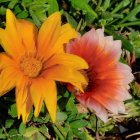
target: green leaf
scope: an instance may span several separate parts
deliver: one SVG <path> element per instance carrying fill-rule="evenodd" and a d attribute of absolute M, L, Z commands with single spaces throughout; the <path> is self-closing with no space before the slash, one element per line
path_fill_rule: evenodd
<path fill-rule="evenodd" d="M 86 136 L 86 140 L 95 140 L 95 138 L 94 138 L 86 132 L 84 132 Z"/>
<path fill-rule="evenodd" d="M 78 24 L 74 18 L 66 12 L 63 14 L 65 15 L 68 22 L 69 23 L 70 23 L 72 27 L 76 29 Z"/>
<path fill-rule="evenodd" d="M 87 140 L 86 137 L 85 133 L 82 131 L 77 130 L 79 129 L 72 129 L 74 134 L 81 140 Z"/>
<path fill-rule="evenodd" d="M 21 123 L 19 127 L 19 132 L 22 136 L 26 131 L 26 125 L 23 123 Z"/>
<path fill-rule="evenodd" d="M 5 15 L 6 11 L 6 7 L 5 9 L 2 5 L 0 8 L 0 15 Z"/>
<path fill-rule="evenodd" d="M 44 124 L 38 129 L 40 133 L 41 132 L 44 136 L 49 137 L 50 137 L 47 126 Z"/>
<path fill-rule="evenodd" d="M 0 0 L 0 3 L 8 2 L 12 0 Z"/>
<path fill-rule="evenodd" d="M 27 18 L 29 14 L 28 15 L 28 11 L 24 11 L 20 12 L 18 15 L 17 13 L 17 18 L 23 18 L 23 19 Z"/>
<path fill-rule="evenodd" d="M 14 118 L 17 117 L 17 113 L 16 104 L 14 104 L 10 106 L 10 109 L 8 109 L 8 114 Z"/>
<path fill-rule="evenodd" d="M 36 140 L 46 140 L 46 139 L 42 134 L 38 132 L 36 135 Z"/>
<path fill-rule="evenodd" d="M 84 1 L 78 0 L 69 0 L 74 8 L 77 9 L 84 11 L 82 12 L 85 13 L 93 19 L 98 17 L 97 13 L 89 6 L 91 5 L 88 5 L 87 1 L 83 0 Z"/>
<path fill-rule="evenodd" d="M 32 0 L 22 0 L 22 3 L 25 7 L 32 3 Z"/>
<path fill-rule="evenodd" d="M 67 114 L 64 112 L 57 112 L 56 117 L 56 121 L 59 121 L 57 122 L 61 121 L 65 121 L 67 118 Z"/>
<path fill-rule="evenodd" d="M 121 9 L 126 7 L 130 2 L 130 0 L 125 0 L 121 1 L 117 6 L 116 5 L 113 11 L 111 13 L 113 14 L 117 12 Z"/>
<path fill-rule="evenodd" d="M 5 124 L 5 128 L 9 128 L 13 125 L 14 121 L 15 120 L 9 119 L 7 120 L 6 120 Z"/>
<path fill-rule="evenodd" d="M 40 27 L 41 25 L 41 23 L 39 19 L 36 15 L 34 11 L 30 9 L 29 12 L 33 20 L 37 27 Z"/>
<path fill-rule="evenodd" d="M 18 5 L 17 4 L 14 8 L 14 13 L 17 14 L 21 12 L 22 12 L 22 10 L 20 6 Z"/>
<path fill-rule="evenodd" d="M 58 4 L 56 0 L 48 0 L 49 5 L 48 14 L 50 15 L 55 12 L 58 11 L 59 11 L 59 9 Z"/>
<path fill-rule="evenodd" d="M 140 58 L 140 32 L 137 32 L 133 31 L 129 36 L 129 38 L 133 46 L 134 46 L 136 58 Z"/>
<path fill-rule="evenodd" d="M 105 12 L 106 10 L 110 5 L 110 1 L 112 0 L 104 0 L 103 6 L 102 7 Z"/>
<path fill-rule="evenodd" d="M 77 128 L 75 129 L 81 128 L 87 126 L 88 122 L 85 120 L 78 120 L 71 122 L 70 125 L 72 128 Z"/>
<path fill-rule="evenodd" d="M 18 135 L 18 133 L 16 129 L 9 129 L 11 130 L 7 133 L 11 136 L 14 135 Z"/>
<path fill-rule="evenodd" d="M 24 137 L 28 137 L 28 138 L 32 136 L 34 134 L 38 132 L 38 129 L 35 127 L 31 127 L 33 126 L 26 128 L 26 130 L 24 134 L 23 135 Z"/>
<path fill-rule="evenodd" d="M 68 134 L 67 132 L 66 140 L 73 140 L 73 134 L 72 130 L 69 129 Z"/>
<path fill-rule="evenodd" d="M 74 99 L 73 95 L 72 94 L 68 101 L 66 105 L 66 111 L 70 112 L 69 111 L 73 113 L 71 114 L 77 114 L 78 112 L 74 102 L 75 102 Z"/>
<path fill-rule="evenodd" d="M 11 0 L 11 1 L 8 6 L 8 8 L 13 9 L 16 4 L 17 4 L 19 0 Z"/>
<path fill-rule="evenodd" d="M 140 11 L 140 5 L 137 5 L 133 10 L 128 13 L 128 15 L 119 23 L 124 23 L 126 21 L 133 21 L 137 20 L 136 16 Z"/>
<path fill-rule="evenodd" d="M 6 139 L 6 135 L 5 134 L 1 134 L 0 132 L 0 139 Z"/>

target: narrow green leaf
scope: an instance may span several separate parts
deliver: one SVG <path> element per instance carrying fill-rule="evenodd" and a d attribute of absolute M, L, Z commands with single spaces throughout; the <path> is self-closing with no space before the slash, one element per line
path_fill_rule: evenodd
<path fill-rule="evenodd" d="M 11 1 L 8 6 L 8 8 L 13 9 L 16 4 L 17 4 L 19 0 L 11 0 Z"/>
<path fill-rule="evenodd" d="M 72 130 L 69 130 L 66 137 L 66 140 L 73 140 L 73 134 Z"/>
<path fill-rule="evenodd" d="M 39 20 L 37 16 L 36 16 L 34 11 L 30 9 L 29 12 L 33 20 L 37 27 L 40 27 L 41 26 L 41 22 Z"/>
<path fill-rule="evenodd" d="M 128 15 L 119 23 L 124 23 L 126 21 L 133 21 L 137 20 L 136 16 L 138 12 L 139 14 L 140 10 L 140 5 L 137 5 L 133 10 L 128 13 Z"/>
<path fill-rule="evenodd" d="M 73 98 L 72 94 L 68 101 L 66 105 L 66 109 L 68 112 L 72 112 L 72 114 L 77 114 L 78 112 L 74 102 L 76 102 L 74 100 L 74 96 Z"/>
<path fill-rule="evenodd" d="M 78 24 L 74 18 L 66 12 L 63 14 L 65 15 L 67 20 L 71 25 L 72 27 L 76 29 L 78 25 Z"/>
<path fill-rule="evenodd" d="M 97 18 L 98 16 L 96 12 L 89 6 L 91 5 L 87 5 L 89 4 L 85 1 L 77 0 L 70 0 L 70 1 L 72 5 L 75 9 L 79 9 L 83 11 L 85 13 L 91 16 L 91 18 Z"/>
<path fill-rule="evenodd" d="M 114 9 L 111 13 L 113 14 L 117 12 L 121 9 L 126 7 L 130 2 L 130 0 L 124 0 L 120 2 Z"/>
<path fill-rule="evenodd" d="M 105 10 L 103 11 L 106 11 L 110 5 L 110 1 L 112 0 L 104 0 L 103 7 L 101 7 Z"/>
<path fill-rule="evenodd" d="M 28 15 L 28 11 L 24 11 L 20 12 L 18 15 L 17 13 L 17 18 L 22 18 L 20 19 L 24 18 L 23 19 L 27 18 L 29 14 Z"/>
<path fill-rule="evenodd" d="M 59 11 L 59 9 L 58 5 L 57 0 L 48 0 L 49 6 L 50 4 L 48 11 L 49 16 L 50 15 L 55 12 L 58 11 Z"/>

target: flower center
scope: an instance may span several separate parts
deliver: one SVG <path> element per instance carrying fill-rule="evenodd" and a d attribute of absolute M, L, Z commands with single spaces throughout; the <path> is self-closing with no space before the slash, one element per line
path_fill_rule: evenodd
<path fill-rule="evenodd" d="M 88 85 L 83 85 L 83 88 L 85 92 L 91 91 L 94 85 L 93 80 L 92 73 L 89 69 L 87 70 L 80 70 L 80 71 L 85 77 L 88 83 Z"/>
<path fill-rule="evenodd" d="M 25 75 L 30 77 L 33 78 L 37 77 L 40 73 L 40 72 L 42 69 L 42 62 L 33 56 L 31 55 L 27 55 L 23 56 L 20 62 L 20 67 L 22 71 L 23 71 Z"/>

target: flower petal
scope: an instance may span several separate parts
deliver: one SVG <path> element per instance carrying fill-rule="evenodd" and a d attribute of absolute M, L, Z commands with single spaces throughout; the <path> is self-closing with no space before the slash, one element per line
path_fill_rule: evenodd
<path fill-rule="evenodd" d="M 39 31 L 38 38 L 38 54 L 41 58 L 42 55 L 44 57 L 46 55 L 47 51 L 48 50 L 53 46 L 60 34 L 61 26 L 60 27 L 61 23 L 61 17 L 59 12 L 55 12 L 55 13 L 48 17 L 46 21 L 44 22 Z"/>
<path fill-rule="evenodd" d="M 18 20 L 18 30 L 20 31 L 19 34 L 22 40 L 22 43 L 25 49 L 26 49 L 26 53 L 35 53 L 36 51 L 36 43 L 38 31 L 35 25 L 30 22 L 26 20 Z"/>
<path fill-rule="evenodd" d="M 18 79 L 16 85 L 16 103 L 18 115 L 18 117 L 19 119 L 21 114 L 22 116 L 22 118 L 24 123 L 26 122 L 31 109 L 33 102 L 32 104 L 31 98 L 29 92 L 29 82 L 28 78 L 23 75 L 18 75 Z"/>
<path fill-rule="evenodd" d="M 31 95 L 35 108 L 35 116 L 39 116 L 38 115 L 41 109 L 42 105 L 42 101 L 44 100 L 47 108 L 52 120 L 52 122 L 55 122 L 56 118 L 56 112 L 57 96 L 57 92 L 55 82 L 51 80 L 51 81 L 47 79 L 41 78 L 42 77 L 38 78 L 32 81 L 32 83 L 30 91 Z"/>
<path fill-rule="evenodd" d="M 15 57 L 16 57 L 17 60 L 17 58 L 25 53 L 24 47 L 23 47 L 21 38 L 19 33 L 17 23 L 18 25 L 17 21 L 18 22 L 14 14 L 8 9 L 6 12 L 6 28 L 5 30 L 1 29 L 0 30 L 0 38 L 2 46 L 4 49 L 10 56 Z"/>
<path fill-rule="evenodd" d="M 96 95 L 92 95 L 92 99 L 93 98 L 106 108 L 112 112 L 116 114 L 118 114 L 118 112 L 124 113 L 125 112 L 125 108 L 123 102 L 121 101 L 115 100 L 115 99 L 104 96 L 102 94 L 101 95 L 99 91 L 97 95 L 97 92 Z"/>
<path fill-rule="evenodd" d="M 58 39 L 55 44 L 54 47 L 56 49 L 60 52 L 64 52 L 64 43 L 68 43 L 70 40 L 71 39 L 76 38 L 78 34 L 70 25 L 71 24 L 65 24 L 61 27 L 60 36 L 59 35 Z"/>
<path fill-rule="evenodd" d="M 88 65 L 85 60 L 78 56 L 71 54 L 59 54 L 55 55 L 43 64 L 47 67 L 43 67 L 46 68 L 44 69 L 52 67 L 56 65 L 62 65 L 67 66 L 72 68 L 70 69 L 78 70 L 83 69 L 87 69 L 88 67 Z"/>
<path fill-rule="evenodd" d="M 29 115 L 31 111 L 33 105 L 30 95 L 28 95 L 26 100 L 23 105 L 22 108 L 20 108 L 22 111 L 22 119 L 23 123 L 26 123 Z"/>
<path fill-rule="evenodd" d="M 16 67 L 16 64 L 13 59 L 12 59 L 7 55 L 5 54 L 7 53 L 0 53 L 0 69 L 3 69 L 7 67 Z"/>
<path fill-rule="evenodd" d="M 44 88 L 43 86 L 42 91 L 44 98 L 45 103 L 47 107 L 49 113 L 51 117 L 53 124 L 55 122 L 56 118 L 56 112 L 57 98 L 57 91 L 55 81 L 52 81 L 44 80 Z"/>
<path fill-rule="evenodd" d="M 53 67 L 49 69 L 48 69 L 44 72 L 42 76 L 45 75 L 45 77 L 49 78 L 47 79 L 53 80 L 65 82 L 70 83 L 78 88 L 82 91 L 83 91 L 82 85 L 83 87 L 83 85 L 87 85 L 87 82 L 85 78 L 81 72 L 77 71 L 67 67 L 68 66 L 59 65 L 57 65 Z"/>
<path fill-rule="evenodd" d="M 1 71 L 0 78 L 0 96 L 4 95 L 6 93 L 15 87 L 16 82 L 17 78 L 17 76 L 16 78 L 17 73 L 14 68 L 10 67 L 9 67 L 7 68 L 6 68 Z"/>
<path fill-rule="evenodd" d="M 107 122 L 108 118 L 108 115 L 106 110 L 100 103 L 95 100 L 91 98 L 88 98 L 86 102 L 86 106 L 92 111 L 94 111 L 97 116 L 102 120 L 105 122 Z"/>
<path fill-rule="evenodd" d="M 43 94 L 42 96 L 43 92 L 44 91 L 40 91 L 42 90 L 42 85 L 44 85 L 45 86 L 42 80 L 42 79 L 37 78 L 37 79 L 32 80 L 32 83 L 30 89 L 30 93 L 33 103 L 35 107 L 35 110 L 34 114 L 36 118 L 38 116 L 42 106 L 43 102 Z"/>

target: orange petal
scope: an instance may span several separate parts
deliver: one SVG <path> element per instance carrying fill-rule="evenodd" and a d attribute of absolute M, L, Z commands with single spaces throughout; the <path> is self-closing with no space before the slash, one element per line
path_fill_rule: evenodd
<path fill-rule="evenodd" d="M 69 42 L 71 39 L 76 38 L 78 34 L 70 25 L 71 24 L 64 24 L 61 28 L 60 36 L 59 36 L 57 41 L 56 42 L 54 46 L 54 49 L 57 49 L 57 51 L 61 52 L 59 53 L 64 52 L 64 44 Z"/>
<path fill-rule="evenodd" d="M 36 118 L 38 116 L 42 106 L 43 100 L 43 96 L 41 90 L 40 92 L 41 89 L 40 88 L 42 87 L 42 83 L 44 86 L 42 79 L 41 79 L 37 78 L 39 79 L 34 79 L 32 82 L 30 89 L 30 93 L 33 103 L 35 107 L 35 111 L 34 114 Z"/>
<path fill-rule="evenodd" d="M 61 17 L 59 12 L 55 12 L 55 13 L 48 17 L 46 21 L 44 22 L 39 31 L 38 40 L 38 52 L 39 50 L 38 54 L 39 53 L 38 55 L 40 56 L 44 55 L 45 57 L 45 55 L 49 49 L 50 48 L 52 47 L 57 40 L 58 36 L 59 37 L 61 26 L 60 27 L 61 23 Z"/>
<path fill-rule="evenodd" d="M 47 107 L 49 113 L 51 117 L 53 124 L 56 120 L 56 113 L 57 99 L 57 91 L 55 81 L 50 81 L 44 80 L 44 84 L 43 93 L 45 103 Z"/>
<path fill-rule="evenodd" d="M 72 68 L 70 69 L 78 70 L 83 69 L 87 69 L 88 67 L 88 65 L 84 59 L 78 56 L 71 54 L 57 54 L 59 55 L 54 55 L 50 60 L 46 61 L 46 68 L 47 68 L 57 65 L 62 65 Z"/>
<path fill-rule="evenodd" d="M 22 116 L 22 118 L 24 123 L 26 122 L 31 109 L 33 103 L 32 102 L 29 92 L 29 85 L 28 81 L 29 82 L 27 78 L 26 77 L 22 75 L 18 75 L 18 79 L 16 85 L 16 103 L 18 115 L 18 117 L 19 119 L 21 114 Z"/>
<path fill-rule="evenodd" d="M 23 105 L 21 109 L 22 109 L 22 119 L 23 123 L 26 123 L 29 115 L 31 111 L 33 103 L 32 102 L 30 95 L 28 95 L 26 101 Z"/>
<path fill-rule="evenodd" d="M 21 31 L 18 31 L 17 20 L 14 14 L 8 9 L 6 12 L 6 29 L 4 30 L 1 29 L 0 32 L 1 36 L 0 34 L 0 39 L 3 47 L 6 52 L 10 55 L 17 58 L 20 54 L 20 56 L 24 54 L 25 52 L 24 48 L 22 44 L 22 40 L 19 33 Z"/>
<path fill-rule="evenodd" d="M 17 78 L 16 74 L 17 76 L 17 72 L 14 68 L 10 67 L 8 67 L 6 68 L 1 71 L 0 78 L 0 96 L 4 95 L 6 93 L 15 87 L 16 82 Z"/>
<path fill-rule="evenodd" d="M 26 52 L 31 53 L 35 53 L 36 51 L 36 43 L 38 31 L 35 25 L 30 22 L 26 20 L 18 20 L 18 30 L 20 31 L 19 33 L 22 40 L 22 43 L 26 50 Z"/>
<path fill-rule="evenodd" d="M 8 67 L 16 67 L 16 64 L 13 59 L 12 59 L 7 55 L 5 54 L 7 53 L 0 53 L 0 69 L 2 69 Z"/>
<path fill-rule="evenodd" d="M 46 106 L 53 122 L 55 122 L 56 118 L 56 112 L 57 96 L 57 92 L 55 82 L 51 80 L 52 81 L 49 81 L 43 78 L 38 78 L 34 80 L 33 81 L 31 87 L 31 94 L 33 102 L 35 106 L 35 115 L 36 117 L 39 113 L 42 106 L 42 98 L 44 99 Z"/>
<path fill-rule="evenodd" d="M 73 69 L 66 67 L 68 66 L 59 65 L 57 65 L 49 69 L 47 69 L 44 73 L 45 77 L 46 77 L 51 80 L 53 80 L 65 82 L 70 83 L 78 88 L 83 92 L 82 85 L 87 85 L 87 82 L 85 78 L 81 73 L 81 72 L 75 70 L 71 70 Z"/>

